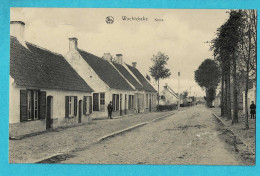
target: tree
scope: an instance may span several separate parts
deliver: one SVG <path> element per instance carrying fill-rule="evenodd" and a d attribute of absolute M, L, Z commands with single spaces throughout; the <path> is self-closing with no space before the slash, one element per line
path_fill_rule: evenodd
<path fill-rule="evenodd" d="M 256 10 L 244 10 L 243 13 L 243 25 L 240 31 L 241 40 L 240 41 L 239 45 L 239 49 L 241 57 L 240 56 L 241 61 L 239 67 L 243 73 L 244 72 L 245 72 L 246 78 L 245 85 L 246 83 L 245 94 L 245 113 L 246 111 L 245 118 L 245 128 L 249 130 L 248 117 L 248 100 L 247 102 L 248 97 L 249 81 L 250 79 L 254 81 L 256 81 L 256 58 L 257 44 L 256 33 L 257 29 L 256 18 L 257 15 Z"/>
<path fill-rule="evenodd" d="M 207 106 L 210 107 L 212 106 L 212 101 L 215 99 L 216 89 L 217 86 L 220 81 L 220 72 L 219 67 L 215 61 L 210 59 L 207 59 L 203 61 L 199 67 L 195 72 L 195 80 L 198 84 L 201 87 L 206 90 L 206 95 L 205 99 L 207 102 Z"/>
<path fill-rule="evenodd" d="M 183 94 L 182 92 L 181 96 L 184 100 L 185 99 L 187 98 L 189 93 L 188 92 L 186 89 L 184 92 L 183 90 Z"/>
<path fill-rule="evenodd" d="M 159 84 L 160 79 L 164 79 L 170 77 L 171 73 L 169 69 L 167 68 L 166 67 L 167 63 L 169 59 L 169 57 L 163 53 L 159 52 L 158 51 L 157 55 L 153 55 L 153 57 L 151 59 L 153 63 L 152 67 L 149 68 L 150 73 L 153 78 L 157 81 L 158 85 L 158 108 L 159 106 Z"/>
<path fill-rule="evenodd" d="M 241 10 L 231 10 L 229 13 L 229 18 L 217 31 L 217 37 L 213 40 L 213 44 L 212 48 L 214 52 L 215 59 L 219 62 L 221 66 L 222 84 L 222 98 L 221 96 L 222 103 L 221 114 L 226 115 L 228 119 L 231 119 L 231 104 L 230 87 L 230 83 L 231 73 L 232 71 L 233 85 L 233 114 L 232 123 L 238 123 L 238 98 L 237 83 L 237 79 L 236 75 L 237 75 L 238 45 L 241 39 L 240 33 L 240 29 L 242 26 L 242 20 L 243 14 Z M 223 97 L 225 94 L 225 98 Z"/>

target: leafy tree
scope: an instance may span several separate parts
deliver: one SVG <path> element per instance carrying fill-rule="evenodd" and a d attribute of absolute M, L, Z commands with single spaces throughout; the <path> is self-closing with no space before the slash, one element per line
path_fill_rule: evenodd
<path fill-rule="evenodd" d="M 219 67 L 215 61 L 210 59 L 207 59 L 203 61 L 199 67 L 195 72 L 195 80 L 198 84 L 201 87 L 206 90 L 206 95 L 205 99 L 207 102 L 208 107 L 212 106 L 212 102 L 215 98 L 216 90 L 216 88 L 220 80 L 220 72 Z"/>
<path fill-rule="evenodd" d="M 151 75 L 158 83 L 158 108 L 159 106 L 159 84 L 160 79 L 164 79 L 170 77 L 171 73 L 169 69 L 167 67 L 166 69 L 167 62 L 169 59 L 169 57 L 163 53 L 159 52 L 158 51 L 157 55 L 153 55 L 153 57 L 151 59 L 153 63 L 152 67 L 149 68 Z"/>
<path fill-rule="evenodd" d="M 257 47 L 257 41 L 256 37 L 257 27 L 257 14 L 256 10 L 243 10 L 243 24 L 241 29 L 240 32 L 241 39 L 239 45 L 238 44 L 240 57 L 240 63 L 239 67 L 242 72 L 246 74 L 245 79 L 246 84 L 245 93 L 245 113 L 246 111 L 245 118 L 245 128 L 249 130 L 248 117 L 248 101 L 247 103 L 248 95 L 249 83 L 250 79 L 254 81 L 256 81 L 256 59 L 257 53 L 256 55 Z"/>
<path fill-rule="evenodd" d="M 214 52 L 214 58 L 218 61 L 221 68 L 221 75 L 222 79 L 221 84 L 221 115 L 225 116 L 229 119 L 231 118 L 231 114 L 230 79 L 232 78 L 233 81 L 233 110 L 234 108 L 232 123 L 238 123 L 238 105 L 237 98 L 239 89 L 238 82 L 246 82 L 245 99 L 247 101 L 248 88 L 249 80 L 253 80 L 256 81 L 256 52 L 257 44 L 256 40 L 257 20 L 257 15 L 256 10 L 231 10 L 229 13 L 229 18 L 217 31 L 217 37 L 212 41 L 213 45 L 212 44 L 211 48 Z M 245 106 L 246 111 L 245 124 L 246 129 L 250 128 L 248 127 L 248 104 L 245 100 Z M 232 77 L 231 76 L 231 70 L 232 72 Z M 244 78 L 240 76 L 245 76 Z"/>
<path fill-rule="evenodd" d="M 240 33 L 240 29 L 242 25 L 242 20 L 243 14 L 241 10 L 231 10 L 229 13 L 229 18 L 217 31 L 217 37 L 213 41 L 213 45 L 212 47 L 214 50 L 215 59 L 220 62 L 221 67 L 222 83 L 221 92 L 222 90 L 222 106 L 221 111 L 222 109 L 222 115 L 226 115 L 228 119 L 231 119 L 231 103 L 230 88 L 231 90 L 230 84 L 231 72 L 232 70 L 233 86 L 233 114 L 233 118 L 232 123 L 238 123 L 238 105 L 237 76 L 236 78 L 237 72 L 237 61 L 238 45 L 241 39 Z M 225 91 L 225 100 L 223 97 Z"/>
<path fill-rule="evenodd" d="M 188 92 L 186 89 L 185 91 L 182 91 L 184 92 L 180 94 L 180 98 L 181 96 L 184 100 L 185 99 L 187 98 L 189 93 Z"/>

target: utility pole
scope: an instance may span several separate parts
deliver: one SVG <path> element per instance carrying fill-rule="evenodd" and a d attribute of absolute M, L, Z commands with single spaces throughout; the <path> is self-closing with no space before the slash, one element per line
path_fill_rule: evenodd
<path fill-rule="evenodd" d="M 180 100 L 181 102 L 180 97 L 180 72 L 178 72 L 178 110 L 180 110 Z"/>

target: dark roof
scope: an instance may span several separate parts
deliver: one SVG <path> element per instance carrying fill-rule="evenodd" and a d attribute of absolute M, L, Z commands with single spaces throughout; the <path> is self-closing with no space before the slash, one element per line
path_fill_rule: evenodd
<path fill-rule="evenodd" d="M 134 67 L 133 67 L 129 65 L 127 65 L 128 67 L 137 78 L 139 81 L 140 82 L 141 82 L 145 91 L 152 92 L 157 92 L 153 87 L 144 77 L 139 71 L 139 70 Z"/>
<path fill-rule="evenodd" d="M 100 79 L 106 83 L 109 87 L 114 89 L 129 90 L 134 90 L 120 74 L 113 66 L 112 64 L 111 64 L 107 61 L 101 58 L 82 50 L 78 49 L 78 51 L 83 58 L 88 64 L 95 72 L 99 77 Z"/>
<path fill-rule="evenodd" d="M 113 62 L 113 64 L 117 69 L 130 83 L 138 90 L 143 90 L 143 86 L 135 79 L 123 65 Z"/>
<path fill-rule="evenodd" d="M 93 92 L 93 90 L 78 74 L 70 65 L 63 56 L 41 48 L 37 46 L 30 43 L 26 42 L 28 49 L 21 44 L 15 37 L 10 37 L 10 74 L 14 79 L 18 85 L 22 86 L 40 88 L 79 91 Z"/>

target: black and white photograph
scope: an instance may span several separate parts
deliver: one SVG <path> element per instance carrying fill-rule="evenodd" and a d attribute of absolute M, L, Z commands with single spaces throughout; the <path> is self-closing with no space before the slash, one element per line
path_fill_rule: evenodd
<path fill-rule="evenodd" d="M 147 165 L 222 165 L 255 166 L 256 117 L 257 37 L 257 10 L 249 9 L 176 9 L 98 8 L 39 8 L 11 7 L 10 12 L 10 62 L 9 87 L 9 163 L 116 164 Z"/>

